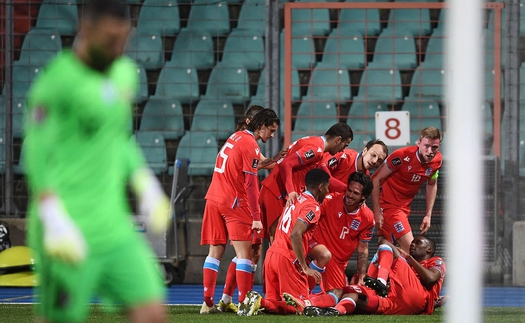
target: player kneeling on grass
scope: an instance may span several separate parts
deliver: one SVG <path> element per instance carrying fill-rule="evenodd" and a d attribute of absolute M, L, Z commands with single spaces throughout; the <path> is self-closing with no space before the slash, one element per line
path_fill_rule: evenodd
<path fill-rule="evenodd" d="M 445 275 L 446 267 L 442 258 L 434 256 L 435 244 L 431 239 L 423 236 L 416 236 L 410 246 L 409 254 L 387 242 L 379 246 L 378 250 L 368 269 L 368 275 L 365 279 L 365 286 L 350 285 L 345 288 L 345 294 L 339 303 L 334 307 L 328 308 L 312 307 L 305 307 L 303 314 L 311 316 L 334 316 L 354 313 L 356 309 L 362 312 L 373 314 L 398 315 L 422 314 L 432 314 L 435 302 L 439 297 Z"/>
<path fill-rule="evenodd" d="M 329 189 L 329 175 L 321 169 L 312 169 L 304 176 L 307 190 L 300 194 L 294 202 L 283 211 L 276 232 L 274 241 L 268 250 L 264 264 L 264 284 L 265 296 L 264 300 L 256 291 L 250 291 L 246 296 L 244 302 L 240 304 L 238 315 L 250 316 L 257 314 L 260 308 L 264 308 L 266 312 L 282 314 L 295 314 L 297 311 L 296 307 L 290 305 L 290 301 L 298 301 L 302 307 L 309 294 L 307 276 L 313 276 L 318 283 L 321 279 L 321 273 L 308 266 L 305 257 L 312 234 L 316 228 L 320 215 L 320 206 Z"/>

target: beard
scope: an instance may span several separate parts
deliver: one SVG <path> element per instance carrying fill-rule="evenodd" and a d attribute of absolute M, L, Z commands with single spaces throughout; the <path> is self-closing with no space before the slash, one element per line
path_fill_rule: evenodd
<path fill-rule="evenodd" d="M 95 47 L 91 47 L 89 51 L 90 59 L 90 66 L 95 69 L 101 72 L 105 71 L 112 63 L 115 59 L 108 56 L 108 55 L 101 50 Z"/>

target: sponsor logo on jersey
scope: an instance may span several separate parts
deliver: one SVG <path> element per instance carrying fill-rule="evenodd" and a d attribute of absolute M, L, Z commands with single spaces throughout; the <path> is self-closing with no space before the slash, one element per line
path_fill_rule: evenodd
<path fill-rule="evenodd" d="M 432 168 L 427 168 L 425 172 L 425 176 L 430 176 L 432 172 Z"/>
<path fill-rule="evenodd" d="M 313 221 L 314 217 L 315 219 L 315 214 L 311 209 L 305 216 L 309 221 Z"/>
<path fill-rule="evenodd" d="M 350 228 L 356 231 L 358 230 L 360 225 L 360 221 L 358 220 L 353 220 L 351 223 Z"/>
<path fill-rule="evenodd" d="M 320 147 L 317 149 L 317 153 L 318 152 L 322 153 L 323 151 Z"/>
<path fill-rule="evenodd" d="M 413 167 L 409 165 L 408 167 L 408 171 L 410 171 L 412 168 Z"/>
<path fill-rule="evenodd" d="M 338 165 L 338 161 L 336 157 L 332 157 L 328 162 L 328 166 L 331 168 L 333 168 L 337 166 Z"/>
<path fill-rule="evenodd" d="M 404 227 L 402 223 L 401 222 L 397 222 L 394 224 L 394 228 L 398 233 L 404 231 Z"/>
<path fill-rule="evenodd" d="M 256 148 L 255 151 L 256 155 L 260 154 L 259 153 L 259 148 Z"/>
<path fill-rule="evenodd" d="M 392 165 L 396 167 L 400 166 L 402 163 L 401 158 L 399 157 L 395 157 L 397 158 L 392 159 Z"/>
<path fill-rule="evenodd" d="M 257 168 L 259 163 L 259 159 L 258 158 L 254 158 L 252 161 L 252 168 L 256 168 L 255 169 Z"/>
<path fill-rule="evenodd" d="M 338 212 L 338 217 L 340 218 L 341 217 L 343 213 L 342 212 Z"/>
<path fill-rule="evenodd" d="M 407 162 L 410 162 L 410 158 L 407 156 L 403 159 Z"/>
<path fill-rule="evenodd" d="M 308 160 L 309 160 L 315 157 L 315 154 L 313 150 L 310 150 L 304 153 L 304 155 L 305 159 Z"/>

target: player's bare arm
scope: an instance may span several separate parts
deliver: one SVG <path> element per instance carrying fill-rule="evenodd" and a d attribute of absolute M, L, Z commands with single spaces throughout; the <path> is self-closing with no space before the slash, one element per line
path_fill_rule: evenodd
<path fill-rule="evenodd" d="M 437 194 L 437 178 L 433 179 L 432 178 L 427 181 L 426 190 L 426 214 L 421 223 L 420 228 L 421 231 L 420 234 L 424 234 L 430 229 L 432 212 L 435 201 Z"/>
<path fill-rule="evenodd" d="M 383 218 L 381 210 L 380 199 L 380 191 L 381 183 L 389 177 L 392 173 L 388 166 L 385 161 L 385 163 L 381 164 L 378 169 L 374 173 L 371 178 L 373 182 L 374 187 L 371 194 L 373 211 L 375 217 L 376 227 L 379 231 L 383 224 Z"/>
<path fill-rule="evenodd" d="M 309 227 L 303 222 L 299 218 L 295 223 L 294 227 L 290 236 L 291 240 L 292 248 L 295 254 L 300 265 L 302 270 L 306 275 L 314 277 L 318 284 L 321 280 L 321 274 L 317 271 L 310 268 L 306 262 L 305 256 L 304 254 L 302 241 L 303 235 Z"/>
<path fill-rule="evenodd" d="M 357 282 L 354 283 L 356 284 L 363 285 L 364 281 L 363 280 L 365 276 L 367 271 L 368 259 L 368 247 L 369 243 L 367 242 L 359 241 L 357 248 L 357 270 L 356 274 Z"/>
<path fill-rule="evenodd" d="M 416 271 L 422 284 L 428 289 L 429 289 L 440 280 L 441 276 L 441 272 L 437 269 L 433 268 L 429 269 L 426 268 L 422 265 L 408 253 L 400 248 L 396 248 L 405 258 L 410 266 Z"/>
<path fill-rule="evenodd" d="M 273 169 L 273 168 L 278 160 L 285 157 L 288 151 L 288 148 L 284 148 L 284 149 L 274 156 L 270 158 L 265 157 L 261 152 L 260 158 L 260 162 L 258 168 L 259 169 Z"/>

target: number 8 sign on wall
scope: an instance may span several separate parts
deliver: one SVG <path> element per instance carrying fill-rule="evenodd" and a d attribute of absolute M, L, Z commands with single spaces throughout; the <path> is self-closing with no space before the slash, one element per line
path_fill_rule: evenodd
<path fill-rule="evenodd" d="M 386 112 L 376 112 L 376 138 L 383 140 L 387 146 L 403 146 L 410 145 L 410 115 L 408 111 L 388 111 Z"/>

